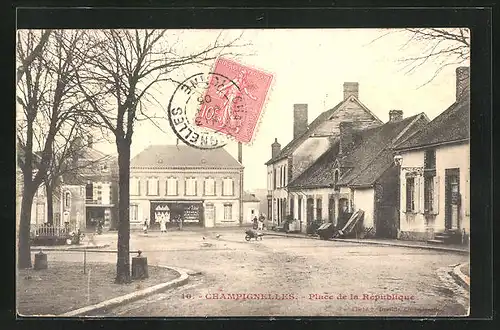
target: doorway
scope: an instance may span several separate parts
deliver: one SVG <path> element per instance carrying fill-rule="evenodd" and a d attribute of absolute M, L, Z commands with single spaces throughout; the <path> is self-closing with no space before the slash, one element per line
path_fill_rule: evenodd
<path fill-rule="evenodd" d="M 460 187 L 459 180 L 459 169 L 458 168 L 454 169 L 446 169 L 445 172 L 445 229 L 460 229 L 459 216 L 459 212 L 461 201 Z"/>
<path fill-rule="evenodd" d="M 310 223 L 313 221 L 314 213 L 314 199 L 312 198 L 308 198 L 306 204 L 307 202 L 306 209 L 306 213 L 307 211 L 306 218 L 307 222 Z"/>

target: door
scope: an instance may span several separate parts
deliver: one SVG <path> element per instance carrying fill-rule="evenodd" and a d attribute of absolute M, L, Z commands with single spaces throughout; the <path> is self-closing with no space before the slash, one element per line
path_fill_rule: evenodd
<path fill-rule="evenodd" d="M 313 221 L 314 211 L 314 200 L 313 198 L 309 198 L 308 197 L 307 202 L 306 213 L 307 211 L 306 218 L 308 223 L 312 222 Z"/>
<path fill-rule="evenodd" d="M 445 172 L 445 229 L 456 229 L 460 228 L 459 217 L 459 211 L 461 199 L 459 183 L 459 169 L 446 169 Z"/>
<path fill-rule="evenodd" d="M 329 200 L 329 204 L 328 208 L 329 218 L 328 220 L 330 223 L 334 223 L 335 215 L 335 201 L 333 197 L 330 197 Z"/>
<path fill-rule="evenodd" d="M 208 227 L 214 227 L 215 225 L 215 208 L 213 204 L 207 204 L 205 208 L 205 226 Z"/>

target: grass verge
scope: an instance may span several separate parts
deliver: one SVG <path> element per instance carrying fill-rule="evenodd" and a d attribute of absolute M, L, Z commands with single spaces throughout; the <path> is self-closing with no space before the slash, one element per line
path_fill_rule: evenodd
<path fill-rule="evenodd" d="M 17 308 L 18 313 L 25 316 L 40 315 L 56 315 L 114 298 L 172 280 L 180 275 L 174 271 L 156 266 L 148 266 L 149 278 L 144 280 L 133 281 L 129 284 L 115 284 L 116 265 L 108 263 L 88 263 L 86 269 L 86 273 L 83 273 L 83 267 L 81 263 L 62 262 L 51 262 L 48 269 L 44 270 L 25 269 L 18 271 L 16 290 Z"/>

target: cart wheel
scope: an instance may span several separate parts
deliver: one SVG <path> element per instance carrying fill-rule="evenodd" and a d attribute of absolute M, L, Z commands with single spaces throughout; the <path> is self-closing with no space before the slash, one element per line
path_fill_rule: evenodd
<path fill-rule="evenodd" d="M 246 235 L 245 238 L 246 241 L 250 241 L 251 239 L 252 238 L 248 235 Z"/>

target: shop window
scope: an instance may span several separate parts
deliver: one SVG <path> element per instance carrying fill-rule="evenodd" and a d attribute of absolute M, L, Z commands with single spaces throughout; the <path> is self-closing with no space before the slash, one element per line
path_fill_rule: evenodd
<path fill-rule="evenodd" d="M 224 220 L 227 221 L 232 221 L 232 204 L 224 204 Z"/>
<path fill-rule="evenodd" d="M 185 195 L 188 196 L 194 196 L 197 194 L 196 183 L 196 178 L 192 177 L 190 178 L 186 178 L 185 183 Z"/>
<path fill-rule="evenodd" d="M 409 212 L 415 212 L 415 178 L 413 177 L 409 177 L 411 178 L 406 178 L 406 211 Z"/>
<path fill-rule="evenodd" d="M 214 196 L 215 194 L 215 179 L 210 177 L 209 177 L 205 179 L 204 184 L 204 195 L 209 196 Z"/>
<path fill-rule="evenodd" d="M 168 196 L 177 196 L 178 194 L 178 182 L 177 178 L 173 177 L 171 177 L 167 179 L 167 192 L 166 192 Z"/>
<path fill-rule="evenodd" d="M 234 182 L 232 178 L 224 178 L 223 181 L 223 196 L 233 196 L 234 194 Z"/>
<path fill-rule="evenodd" d="M 136 221 L 135 222 L 139 221 L 138 210 L 138 205 L 130 205 L 130 221 L 132 222 Z"/>

